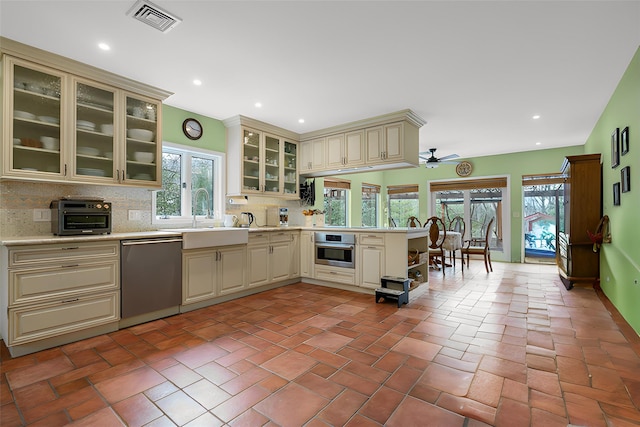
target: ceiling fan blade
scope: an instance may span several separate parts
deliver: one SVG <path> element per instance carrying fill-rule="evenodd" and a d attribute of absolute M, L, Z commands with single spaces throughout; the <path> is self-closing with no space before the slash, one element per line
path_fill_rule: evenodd
<path fill-rule="evenodd" d="M 460 163 L 461 162 L 455 161 L 441 161 L 438 163 L 443 164 L 454 164 L 456 165 Z"/>
<path fill-rule="evenodd" d="M 440 158 L 439 160 L 443 161 L 446 160 L 454 159 L 460 157 L 459 155 L 455 154 L 450 154 L 452 155 L 445 156 Z"/>

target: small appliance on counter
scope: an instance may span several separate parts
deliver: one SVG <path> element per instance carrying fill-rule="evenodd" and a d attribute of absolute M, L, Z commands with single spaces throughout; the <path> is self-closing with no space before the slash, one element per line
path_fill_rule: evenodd
<path fill-rule="evenodd" d="M 255 219 L 254 215 L 250 212 L 241 212 L 238 222 L 240 226 L 240 227 L 247 228 L 251 226 L 251 225 L 255 220 Z"/>
<path fill-rule="evenodd" d="M 288 208 L 284 207 L 268 207 L 267 210 L 267 226 L 288 226 L 289 221 L 289 217 Z"/>
<path fill-rule="evenodd" d="M 112 204 L 101 199 L 81 198 L 75 198 L 67 197 L 50 202 L 52 234 L 61 235 L 110 234 L 112 225 Z"/>

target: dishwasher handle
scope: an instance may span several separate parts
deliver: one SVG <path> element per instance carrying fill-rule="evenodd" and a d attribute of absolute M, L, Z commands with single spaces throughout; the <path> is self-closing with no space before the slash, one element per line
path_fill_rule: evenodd
<path fill-rule="evenodd" d="M 168 243 L 181 242 L 184 240 L 181 238 L 172 238 L 170 239 L 152 239 L 130 240 L 125 240 L 121 241 L 122 246 L 126 246 L 143 245 L 161 243 Z"/>

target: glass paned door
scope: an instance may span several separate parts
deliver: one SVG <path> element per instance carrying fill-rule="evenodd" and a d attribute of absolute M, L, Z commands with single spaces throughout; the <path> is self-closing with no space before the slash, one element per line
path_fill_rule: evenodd
<path fill-rule="evenodd" d="M 76 111 L 75 131 L 76 135 L 75 144 L 75 176 L 89 176 L 114 178 L 114 116 L 115 92 L 116 91 L 77 81 L 75 85 Z"/>
<path fill-rule="evenodd" d="M 20 65 L 13 64 L 13 84 L 12 159 L 12 169 L 25 174 L 40 173 L 63 174 L 60 143 L 62 137 L 61 126 L 61 93 L 63 93 L 63 80 L 61 76 Z"/>
<path fill-rule="evenodd" d="M 244 129 L 243 134 L 243 190 L 251 192 L 256 192 L 261 191 L 260 185 L 260 177 L 261 171 L 260 164 L 261 160 L 260 139 L 260 133 L 252 130 Z"/>
<path fill-rule="evenodd" d="M 126 157 L 125 180 L 156 181 L 158 172 L 157 157 L 159 144 L 158 139 L 158 103 L 126 95 L 126 146 L 125 153 Z"/>
<path fill-rule="evenodd" d="M 280 164 L 281 160 L 280 151 L 280 139 L 272 136 L 266 135 L 265 138 L 265 151 L 264 155 L 265 159 L 264 186 L 264 192 L 269 193 L 280 193 Z"/>
<path fill-rule="evenodd" d="M 543 184 L 537 185 L 523 186 L 524 216 L 523 214 L 525 262 L 544 263 L 555 263 L 556 245 L 556 236 L 558 224 L 562 224 L 563 218 L 559 218 L 562 212 L 560 208 L 562 204 L 562 184 Z"/>
<path fill-rule="evenodd" d="M 284 193 L 287 194 L 294 195 L 298 194 L 298 188 L 297 159 L 297 144 L 285 141 L 284 144 L 284 163 L 283 167 L 284 171 Z"/>

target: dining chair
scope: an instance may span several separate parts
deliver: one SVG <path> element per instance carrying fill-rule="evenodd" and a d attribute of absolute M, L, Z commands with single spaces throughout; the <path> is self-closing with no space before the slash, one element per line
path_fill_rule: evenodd
<path fill-rule="evenodd" d="M 467 265 L 469 268 L 470 255 L 473 254 L 483 255 L 485 266 L 487 273 L 492 272 L 492 269 L 490 253 L 490 238 L 493 232 L 495 219 L 495 217 L 489 221 L 487 226 L 484 239 L 474 238 L 465 241 L 466 245 L 461 249 L 462 255 L 467 254 Z"/>
<path fill-rule="evenodd" d="M 389 226 L 390 228 L 394 228 L 397 227 L 395 220 L 390 216 L 389 219 Z"/>
<path fill-rule="evenodd" d="M 447 230 L 451 232 L 455 232 L 460 233 L 461 237 L 460 242 L 464 242 L 465 228 L 465 224 L 463 216 L 455 216 L 450 222 Z M 456 259 L 456 250 L 459 249 L 461 250 L 461 255 L 462 269 L 464 269 L 464 260 L 462 252 L 462 244 L 460 248 L 454 249 L 449 252 L 450 259 L 455 267 Z"/>
<path fill-rule="evenodd" d="M 422 227 L 428 229 L 428 235 L 427 239 L 429 259 L 430 264 L 434 266 L 434 268 L 438 268 L 437 264 L 438 264 L 437 258 L 440 257 L 440 265 L 442 269 L 443 275 L 445 275 L 445 256 L 443 246 L 442 246 L 446 238 L 446 229 L 443 220 L 438 217 L 434 216 L 427 219 Z"/>
<path fill-rule="evenodd" d="M 415 228 L 422 227 L 422 225 L 418 218 L 414 216 L 410 216 L 407 220 L 407 227 L 411 228 Z"/>

